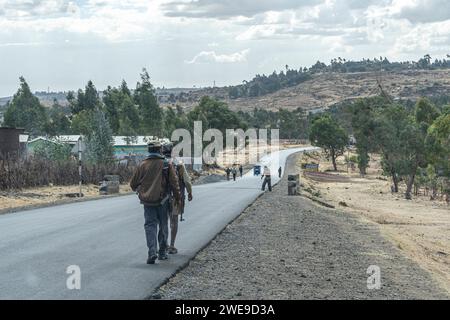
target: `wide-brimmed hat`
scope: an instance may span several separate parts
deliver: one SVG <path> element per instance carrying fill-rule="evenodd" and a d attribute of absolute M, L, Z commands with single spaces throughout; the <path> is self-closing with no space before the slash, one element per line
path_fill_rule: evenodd
<path fill-rule="evenodd" d="M 157 140 L 152 140 L 147 143 L 148 147 L 161 147 L 161 142 Z"/>

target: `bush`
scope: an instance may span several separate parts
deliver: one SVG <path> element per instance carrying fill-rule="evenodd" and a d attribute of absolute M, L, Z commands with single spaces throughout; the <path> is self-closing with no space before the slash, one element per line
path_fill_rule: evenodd
<path fill-rule="evenodd" d="M 72 159 L 61 161 L 50 160 L 43 157 L 34 156 L 26 159 L 20 159 L 8 158 L 5 160 L 0 160 L 0 190 L 10 190 L 42 186 L 47 186 L 50 184 L 62 186 L 67 185 L 73 185 L 77 184 L 79 180 L 78 167 L 78 160 Z M 84 184 L 97 184 L 101 181 L 105 175 L 119 175 L 121 184 L 129 181 L 133 174 L 135 167 L 118 163 L 96 164 L 84 164 L 82 170 L 82 179 Z"/>

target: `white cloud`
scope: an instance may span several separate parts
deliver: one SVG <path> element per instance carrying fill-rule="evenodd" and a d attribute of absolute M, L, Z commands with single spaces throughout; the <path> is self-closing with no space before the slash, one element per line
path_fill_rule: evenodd
<path fill-rule="evenodd" d="M 251 17 L 257 14 L 270 11 L 280 11 L 294 9 L 320 3 L 323 0 L 279 0 L 275 1 L 271 0 L 260 0 L 256 1 L 252 0 L 192 0 L 190 1 L 175 1 L 163 4 L 162 9 L 167 16 L 176 17 L 205 18 L 212 18 L 223 19 L 240 16 Z"/>
<path fill-rule="evenodd" d="M 210 83 L 211 79 L 223 79 L 223 83 L 238 82 L 255 74 L 271 72 L 285 66 L 307 66 L 318 60 L 328 61 L 338 55 L 350 59 L 359 59 L 382 55 L 392 59 L 415 59 L 427 53 L 440 57 L 450 53 L 450 0 L 201 0 L 0 0 L 0 43 L 2 60 L 9 63 L 3 63 L 0 90 L 9 91 L 4 89 L 17 79 L 17 75 L 30 73 L 41 81 L 41 88 L 46 88 L 52 81 L 57 85 L 66 78 L 60 74 L 71 74 L 70 81 L 80 82 L 96 77 L 110 84 L 111 75 L 120 79 L 128 75 L 137 75 L 142 66 L 148 67 L 154 78 L 164 82 L 184 81 L 179 85 Z M 61 72 L 66 66 L 77 68 L 77 73 Z M 54 70 L 53 76 L 46 70 Z"/>
<path fill-rule="evenodd" d="M 230 54 L 218 54 L 214 51 L 203 51 L 194 56 L 190 61 L 184 61 L 188 64 L 209 63 L 234 63 L 243 62 L 247 61 L 247 57 L 250 50 L 245 48 L 244 50 Z"/>

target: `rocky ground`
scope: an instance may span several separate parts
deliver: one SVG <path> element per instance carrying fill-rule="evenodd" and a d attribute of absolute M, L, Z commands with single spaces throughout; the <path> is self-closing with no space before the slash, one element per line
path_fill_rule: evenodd
<path fill-rule="evenodd" d="M 381 235 L 377 225 L 360 219 L 355 215 L 322 207 L 301 196 L 288 197 L 286 175 L 273 192 L 264 194 L 237 219 L 231 224 L 185 268 L 158 290 L 163 299 L 434 299 L 449 299 L 448 294 L 433 281 L 429 274 L 412 261 L 404 257 L 401 251 Z M 375 265 L 381 269 L 381 288 L 369 290 L 367 286 L 368 268 Z M 296 158 L 292 157 L 288 162 L 287 173 L 294 171 Z"/>

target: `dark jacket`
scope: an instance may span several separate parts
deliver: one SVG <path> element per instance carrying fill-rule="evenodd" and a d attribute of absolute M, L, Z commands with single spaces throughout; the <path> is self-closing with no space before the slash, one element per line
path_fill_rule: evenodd
<path fill-rule="evenodd" d="M 134 174 L 131 180 L 130 185 L 133 191 L 137 191 L 142 204 L 150 206 L 157 206 L 162 204 L 169 198 L 169 194 L 172 193 L 176 201 L 180 201 L 180 188 L 176 171 L 172 164 L 165 160 L 163 156 L 157 153 L 148 155 L 148 158 L 141 162 Z"/>

